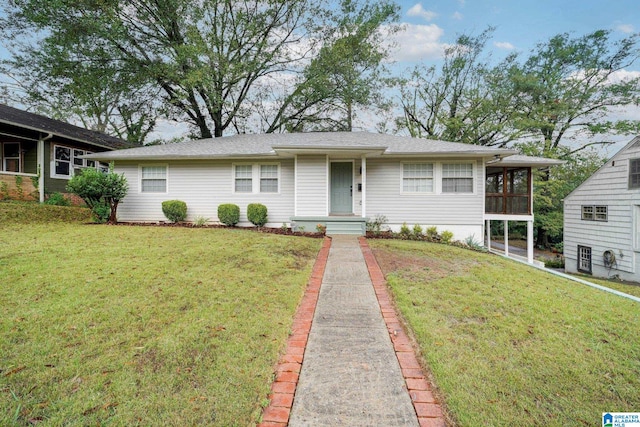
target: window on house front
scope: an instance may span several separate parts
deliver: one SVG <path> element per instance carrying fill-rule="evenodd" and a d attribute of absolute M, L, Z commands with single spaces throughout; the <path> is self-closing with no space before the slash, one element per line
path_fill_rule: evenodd
<path fill-rule="evenodd" d="M 640 188 L 640 159 L 631 159 L 629 162 L 629 189 L 636 188 Z"/>
<path fill-rule="evenodd" d="M 403 192 L 416 193 L 430 193 L 434 191 L 433 181 L 434 177 L 434 165 L 429 163 L 404 163 L 402 171 L 402 188 Z"/>
<path fill-rule="evenodd" d="M 167 193 L 167 165 L 163 166 L 141 166 L 141 184 L 140 188 L 142 193 Z"/>
<path fill-rule="evenodd" d="M 238 164 L 233 166 L 234 188 L 235 193 L 279 193 L 279 164 Z"/>
<path fill-rule="evenodd" d="M 590 247 L 578 246 L 578 263 L 577 267 L 578 271 L 591 274 L 592 272 L 592 251 Z"/>
<path fill-rule="evenodd" d="M 442 193 L 473 193 L 473 165 L 469 163 L 463 163 L 459 164 L 442 164 Z"/>
<path fill-rule="evenodd" d="M 54 172 L 55 176 L 62 177 L 71 177 L 72 171 L 71 165 L 72 153 L 72 149 L 68 147 L 60 146 L 55 145 L 54 147 Z"/>
<path fill-rule="evenodd" d="M 8 172 L 20 172 L 20 143 L 2 143 L 2 170 Z"/>
<path fill-rule="evenodd" d="M 269 193 L 278 193 L 278 165 L 260 165 L 260 192 Z"/>
<path fill-rule="evenodd" d="M 582 211 L 581 216 L 582 220 L 591 221 L 608 221 L 608 206 L 592 206 L 586 205 L 582 207 Z"/>
<path fill-rule="evenodd" d="M 235 192 L 242 192 L 251 193 L 253 184 L 252 177 L 252 165 L 235 165 Z"/>

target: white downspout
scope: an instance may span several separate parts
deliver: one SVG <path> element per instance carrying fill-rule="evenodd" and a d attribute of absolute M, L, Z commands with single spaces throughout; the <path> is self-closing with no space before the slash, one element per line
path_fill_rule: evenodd
<path fill-rule="evenodd" d="M 45 181 L 44 177 L 45 173 L 44 157 L 45 153 L 44 145 L 45 141 L 51 139 L 54 134 L 50 133 L 42 139 L 42 137 L 38 140 L 37 147 L 37 164 L 38 182 L 39 202 L 43 203 L 45 199 Z"/>

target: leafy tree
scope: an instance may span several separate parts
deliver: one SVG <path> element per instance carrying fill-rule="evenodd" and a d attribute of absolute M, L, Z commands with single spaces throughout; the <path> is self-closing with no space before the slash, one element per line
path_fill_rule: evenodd
<path fill-rule="evenodd" d="M 398 128 L 407 130 L 412 136 L 491 146 L 504 146 L 521 136 L 521 132 L 510 125 L 516 108 L 510 86 L 506 77 L 506 64 L 510 64 L 516 57 L 511 56 L 497 66 L 491 67 L 487 59 L 482 54 L 494 28 L 489 28 L 477 36 L 465 35 L 459 36 L 455 44 L 445 48 L 442 65 L 438 67 L 419 65 L 411 72 L 410 77 L 401 82 L 401 102 L 404 115 L 398 121 Z"/>
<path fill-rule="evenodd" d="M 124 175 L 120 175 L 113 172 L 113 165 L 111 165 L 108 174 L 93 168 L 82 169 L 82 172 L 74 176 L 67 185 L 67 190 L 79 196 L 87 205 L 92 211 L 97 221 L 113 224 L 117 223 L 117 209 L 120 201 L 126 196 L 128 189 L 128 184 Z"/>
<path fill-rule="evenodd" d="M 266 131 L 276 131 L 319 114 L 321 103 L 326 99 L 336 99 L 335 91 L 320 90 L 319 74 L 308 69 L 326 40 L 333 41 L 339 32 L 332 7 L 324 3 L 307 0 L 280 0 L 265 2 L 226 0 L 139 0 L 75 1 L 9 0 L 4 7 L 4 18 L 0 19 L 0 32 L 13 52 L 12 58 L 3 64 L 4 71 L 21 84 L 27 99 L 40 104 L 45 100 L 63 105 L 64 114 L 92 118 L 94 128 L 111 130 L 116 134 L 124 128 L 129 139 L 140 141 L 150 132 L 159 116 L 189 123 L 193 126 L 193 136 L 199 138 L 218 137 L 231 128 L 236 132 L 251 130 L 255 111 L 278 111 L 266 124 Z M 365 49 L 370 51 L 376 36 L 374 29 L 395 12 L 395 7 L 386 2 L 356 6 L 355 2 L 344 0 L 343 7 L 356 17 L 343 34 L 358 35 L 349 46 L 353 51 L 358 43 L 369 43 Z M 354 62 L 371 64 L 369 59 L 361 57 Z"/>
<path fill-rule="evenodd" d="M 356 108 L 384 110 L 390 108 L 382 92 L 387 71 L 382 64 L 390 53 L 383 42 L 383 33 L 393 33 L 399 29 L 394 23 L 397 19 L 398 6 L 387 0 L 360 3 L 356 0 L 341 0 L 338 9 L 328 14 L 327 23 L 323 31 L 322 43 L 308 64 L 297 77 L 289 76 L 283 80 L 283 86 L 294 87 L 290 92 L 285 89 L 275 90 L 272 81 L 253 101 L 248 108 L 259 113 L 260 123 L 255 127 L 265 132 L 336 131 L 353 131 Z"/>
<path fill-rule="evenodd" d="M 640 131 L 640 120 L 610 120 L 611 109 L 640 103 L 640 78 L 616 79 L 614 74 L 633 64 L 639 58 L 638 33 L 615 42 L 611 40 L 609 31 L 599 30 L 573 39 L 567 33 L 554 36 L 549 41 L 539 44 L 522 65 L 514 62 L 509 71 L 509 78 L 517 107 L 511 126 L 527 133 L 541 148 L 540 153 L 546 156 L 568 158 L 574 153 L 592 145 L 604 145 L 612 142 L 598 137 L 603 135 L 626 134 Z M 559 147 L 574 146 L 573 150 L 558 152 Z M 572 140 L 578 140 L 577 146 Z"/>

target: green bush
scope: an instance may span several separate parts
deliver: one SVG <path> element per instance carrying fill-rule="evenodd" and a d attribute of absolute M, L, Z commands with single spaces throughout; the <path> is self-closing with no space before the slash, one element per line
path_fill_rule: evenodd
<path fill-rule="evenodd" d="M 117 208 L 121 200 L 126 196 L 128 189 L 128 184 L 123 174 L 117 174 L 113 172 L 113 164 L 111 164 L 107 174 L 92 168 L 88 168 L 84 169 L 70 180 L 67 185 L 67 191 L 78 195 L 87 205 L 92 211 L 96 219 L 102 222 L 117 223 Z M 105 219 L 105 205 L 107 212 Z"/>
<path fill-rule="evenodd" d="M 45 205 L 66 206 L 70 206 L 71 204 L 70 200 L 66 199 L 63 194 L 58 192 L 55 192 L 50 195 L 44 202 Z"/>
<path fill-rule="evenodd" d="M 163 213 L 170 221 L 175 223 L 185 221 L 187 214 L 187 206 L 185 202 L 178 200 L 170 200 L 162 202 L 162 209 Z"/>
<path fill-rule="evenodd" d="M 218 217 L 220 222 L 228 226 L 235 226 L 239 221 L 240 214 L 240 210 L 238 206 L 234 204 L 222 204 L 218 206 Z"/>
<path fill-rule="evenodd" d="M 267 208 L 265 205 L 258 203 L 252 203 L 247 206 L 247 216 L 250 222 L 259 227 L 263 227 L 267 222 Z"/>
<path fill-rule="evenodd" d="M 415 224 L 413 228 L 413 231 L 414 237 L 419 239 L 423 237 L 423 231 L 422 227 L 418 224 Z"/>
<path fill-rule="evenodd" d="M 411 237 L 412 233 L 410 228 L 409 227 L 406 223 L 403 223 L 400 229 L 399 233 L 403 238 L 407 238 Z"/>
<path fill-rule="evenodd" d="M 451 243 L 453 236 L 453 232 L 444 230 L 441 234 L 441 242 L 445 244 L 447 244 Z"/>
<path fill-rule="evenodd" d="M 104 201 L 100 201 L 93 205 L 91 208 L 92 215 L 95 222 L 100 223 L 106 223 L 109 221 L 111 209 L 109 203 Z"/>
<path fill-rule="evenodd" d="M 431 226 L 426 229 L 426 235 L 431 239 L 437 239 L 438 235 L 437 226 Z"/>

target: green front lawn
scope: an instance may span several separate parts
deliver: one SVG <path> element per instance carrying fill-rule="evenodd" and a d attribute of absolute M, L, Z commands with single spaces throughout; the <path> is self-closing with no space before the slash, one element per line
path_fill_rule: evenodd
<path fill-rule="evenodd" d="M 264 234 L 237 230 L 89 225 L 78 222 L 10 220 L 6 203 L 0 206 L 0 425 L 146 425 L 184 426 L 189 425 L 245 426 L 257 422 L 272 381 L 274 366 L 286 343 L 295 309 L 303 293 L 322 240 Z"/>
<path fill-rule="evenodd" d="M 385 273 L 399 308 L 418 341 L 425 362 L 431 372 L 453 422 L 460 426 L 523 426 L 600 425 L 602 411 L 634 412 L 640 411 L 640 304 L 617 296 L 557 277 L 500 257 L 442 245 L 417 242 L 369 240 Z"/>

